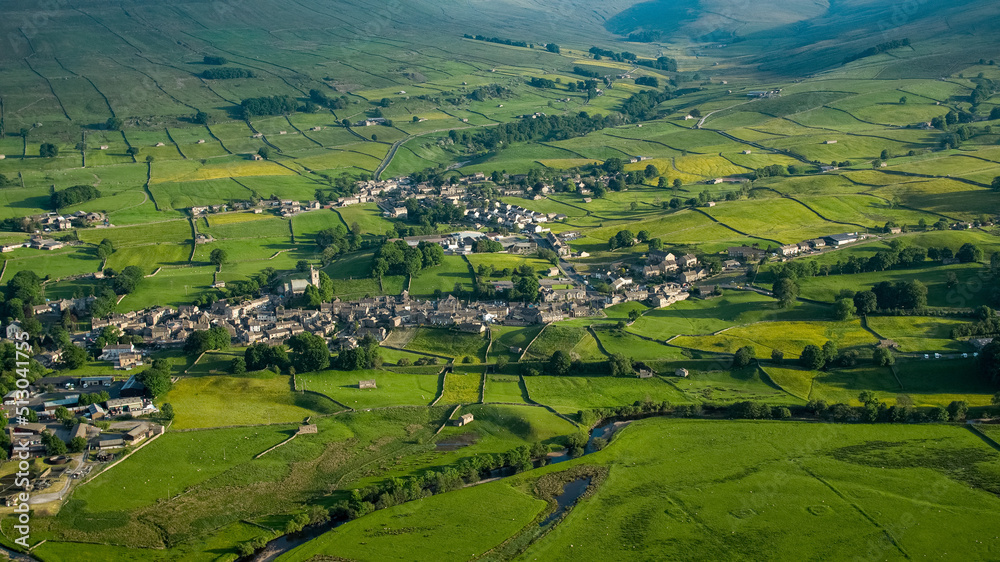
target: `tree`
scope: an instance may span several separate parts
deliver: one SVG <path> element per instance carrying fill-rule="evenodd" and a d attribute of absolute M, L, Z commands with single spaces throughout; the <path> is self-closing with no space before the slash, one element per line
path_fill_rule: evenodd
<path fill-rule="evenodd" d="M 113 116 L 113 117 L 108 118 L 105 124 L 105 128 L 108 130 L 112 130 L 117 131 L 122 129 L 123 123 L 122 119 Z"/>
<path fill-rule="evenodd" d="M 908 101 L 908 99 L 906 96 L 902 96 L 899 100 L 899 104 L 901 105 L 905 105 Z"/>
<path fill-rule="evenodd" d="M 62 363 L 69 369 L 77 369 L 86 364 L 88 357 L 87 352 L 83 349 L 75 345 L 71 344 L 62 348 Z"/>
<path fill-rule="evenodd" d="M 550 374 L 558 376 L 564 376 L 569 374 L 572 362 L 568 353 L 562 350 L 556 350 L 551 357 L 548 364 Z"/>
<path fill-rule="evenodd" d="M 495 367 L 496 371 L 502 371 L 506 367 L 508 363 L 508 359 L 506 355 L 499 355 L 496 360 Z"/>
<path fill-rule="evenodd" d="M 168 421 L 174 419 L 175 415 L 174 409 L 171 403 L 164 403 L 160 409 L 160 414 L 163 419 Z"/>
<path fill-rule="evenodd" d="M 613 353 L 609 358 L 608 362 L 610 370 L 612 376 L 620 377 L 627 376 L 634 376 L 635 372 L 632 366 L 632 361 L 619 353 Z"/>
<path fill-rule="evenodd" d="M 1000 392 L 996 392 L 991 399 L 991 405 L 996 406 L 1000 406 Z"/>
<path fill-rule="evenodd" d="M 559 54 L 560 52 L 560 46 L 554 43 L 550 43 L 546 45 L 546 50 L 549 52 Z"/>
<path fill-rule="evenodd" d="M 800 364 L 805 368 L 811 370 L 817 370 L 823 367 L 825 361 L 823 352 L 817 345 L 806 345 L 800 357 Z"/>
<path fill-rule="evenodd" d="M 772 289 L 774 295 L 779 301 L 779 305 L 783 308 L 790 306 L 797 299 L 799 292 L 799 287 L 793 278 L 786 277 L 782 277 L 775 282 Z"/>
<path fill-rule="evenodd" d="M 194 123 L 203 125 L 208 124 L 209 117 L 207 113 L 199 110 L 192 119 Z"/>
<path fill-rule="evenodd" d="M 967 242 L 961 246 L 961 248 L 956 252 L 955 256 L 960 262 L 965 263 L 978 262 L 982 261 L 984 257 L 984 253 L 982 249 L 975 245 Z"/>
<path fill-rule="evenodd" d="M 54 456 L 63 455 L 67 453 L 67 447 L 65 442 L 46 431 L 43 435 L 43 441 L 47 441 L 46 446 L 46 454 Z M 48 440 L 44 439 L 44 435 L 49 435 Z"/>
<path fill-rule="evenodd" d="M 887 348 L 877 348 L 873 353 L 873 362 L 877 365 L 882 367 L 894 365 L 895 359 L 891 351 Z"/>
<path fill-rule="evenodd" d="M 951 421 L 961 421 L 965 420 L 968 409 L 968 404 L 964 401 L 953 401 L 948 405 L 947 410 Z"/>
<path fill-rule="evenodd" d="M 647 179 L 650 179 L 654 177 L 659 176 L 659 171 L 654 164 L 650 164 L 645 167 L 644 174 Z"/>
<path fill-rule="evenodd" d="M 210 263 L 218 267 L 220 267 L 224 264 L 228 262 L 228 253 L 226 249 L 220 248 L 216 248 L 211 251 L 210 256 Z"/>
<path fill-rule="evenodd" d="M 753 348 L 750 346 L 745 346 L 738 349 L 734 355 L 732 366 L 733 369 L 739 369 L 748 366 L 755 357 Z"/>
<path fill-rule="evenodd" d="M 874 312 L 878 309 L 878 302 L 875 293 L 869 290 L 856 293 L 853 300 L 858 315 L 865 316 Z"/>
<path fill-rule="evenodd" d="M 100 259 L 104 260 L 110 257 L 114 252 L 114 247 L 113 243 L 110 239 L 104 238 L 100 243 L 97 248 L 97 254 Z"/>
<path fill-rule="evenodd" d="M 199 331 L 195 331 L 190 334 L 186 340 L 184 350 L 189 355 L 198 355 L 210 350 L 223 350 L 228 348 L 231 344 L 231 337 L 228 331 L 222 326 L 215 326 L 207 330 Z"/>
<path fill-rule="evenodd" d="M 68 447 L 70 452 L 77 453 L 82 452 L 87 446 L 87 439 L 83 437 L 74 437 L 70 442 Z"/>
<path fill-rule="evenodd" d="M 265 159 L 270 159 L 271 153 L 271 148 L 267 146 L 259 147 L 257 154 Z"/>
<path fill-rule="evenodd" d="M 245 359 L 242 357 L 235 357 L 230 363 L 229 370 L 231 374 L 238 375 L 246 373 L 247 368 Z"/>
<path fill-rule="evenodd" d="M 171 377 L 167 366 L 163 364 L 162 368 L 158 368 L 155 361 L 154 366 L 137 375 L 137 379 L 145 386 L 148 393 L 154 398 L 162 395 L 169 391 L 171 384 Z"/>
<path fill-rule="evenodd" d="M 852 318 L 856 309 L 853 299 L 843 298 L 837 301 L 835 305 L 835 312 L 834 314 L 836 319 L 842 321 L 847 320 Z"/>
<path fill-rule="evenodd" d="M 326 341 L 323 337 L 307 332 L 303 332 L 287 340 L 292 353 L 291 361 L 297 372 L 311 372 L 324 370 L 330 366 L 330 355 Z"/>
<path fill-rule="evenodd" d="M 621 158 L 615 157 L 610 157 L 604 162 L 602 166 L 605 172 L 609 174 L 617 174 L 623 171 L 624 166 L 624 162 Z"/>
<path fill-rule="evenodd" d="M 53 144 L 49 143 L 44 143 L 40 145 L 39 156 L 43 158 L 53 158 L 58 156 L 59 151 L 57 146 Z"/>

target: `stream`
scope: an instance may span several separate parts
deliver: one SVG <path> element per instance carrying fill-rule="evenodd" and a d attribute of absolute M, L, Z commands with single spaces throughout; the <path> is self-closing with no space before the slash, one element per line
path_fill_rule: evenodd
<path fill-rule="evenodd" d="M 345 521 L 308 527 L 299 533 L 281 536 L 269 542 L 263 550 L 246 559 L 249 562 L 272 562 L 282 555 L 331 530 L 347 522 Z M 557 509 L 539 524 L 543 527 L 551 524 L 572 507 L 589 486 L 591 481 L 590 477 L 576 479 L 564 485 L 562 493 L 555 498 Z M 596 438 L 610 439 L 613 434 L 630 422 L 617 421 L 608 423 L 592 429 L 584 455 L 594 452 L 593 443 Z M 546 463 L 538 463 L 535 467 L 562 462 L 575 458 L 569 455 L 567 449 L 557 453 L 550 454 Z M 501 478 L 511 475 L 504 469 L 496 469 L 491 478 Z"/>

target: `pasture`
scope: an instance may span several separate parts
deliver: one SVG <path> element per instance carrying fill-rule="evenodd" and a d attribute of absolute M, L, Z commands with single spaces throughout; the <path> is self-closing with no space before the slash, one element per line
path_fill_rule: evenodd
<path fill-rule="evenodd" d="M 804 556 L 850 556 L 859 551 L 876 551 L 893 558 L 934 549 L 956 549 L 974 556 L 985 555 L 992 547 L 976 538 L 990 532 L 980 514 L 997 509 L 998 474 L 991 467 L 998 454 L 965 429 L 946 426 L 818 425 L 783 422 L 711 422 L 655 419 L 632 423 L 604 451 L 566 465 L 554 465 L 545 472 L 564 470 L 577 464 L 599 463 L 610 468 L 610 475 L 593 497 L 578 504 L 563 522 L 525 552 L 526 559 L 571 560 L 580 547 L 596 558 L 607 559 L 680 557 L 694 548 L 713 559 L 751 555 L 783 560 Z M 638 529 L 629 521 L 639 513 L 651 523 Z M 937 508 L 941 505 L 963 506 L 956 511 Z M 954 468 L 953 459 L 961 459 L 961 468 Z M 526 484 L 534 475 L 517 478 Z"/>

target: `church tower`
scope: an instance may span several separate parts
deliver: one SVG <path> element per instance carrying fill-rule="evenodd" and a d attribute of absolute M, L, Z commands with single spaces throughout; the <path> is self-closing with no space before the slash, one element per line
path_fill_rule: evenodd
<path fill-rule="evenodd" d="M 320 287 L 320 279 L 319 270 L 312 267 L 310 267 L 310 284 L 318 288 Z"/>

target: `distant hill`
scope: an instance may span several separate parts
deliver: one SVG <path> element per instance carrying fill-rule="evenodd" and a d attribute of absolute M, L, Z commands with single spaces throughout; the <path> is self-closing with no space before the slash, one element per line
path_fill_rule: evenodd
<path fill-rule="evenodd" d="M 839 66 L 847 59 L 886 42 L 910 38 L 914 48 L 905 50 L 899 62 L 888 64 L 888 74 L 915 77 L 935 77 L 952 71 L 958 66 L 983 58 L 996 58 L 1000 51 L 1000 38 L 995 32 L 995 22 L 1000 21 L 1000 3 L 990 0 L 962 0 L 946 2 L 879 0 L 764 0 L 751 4 L 742 0 L 653 0 L 637 4 L 609 18 L 605 29 L 624 37 L 638 31 L 661 31 L 667 41 L 681 39 L 697 42 L 716 42 L 727 45 L 713 56 L 727 56 L 752 69 L 787 76 L 800 76 Z"/>

